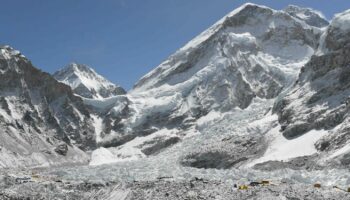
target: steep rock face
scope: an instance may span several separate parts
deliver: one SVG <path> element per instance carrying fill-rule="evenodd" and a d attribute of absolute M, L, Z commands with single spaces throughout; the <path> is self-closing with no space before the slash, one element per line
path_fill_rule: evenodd
<path fill-rule="evenodd" d="M 32 66 L 31 62 L 17 51 L 8 46 L 0 47 L 0 125 L 1 129 L 0 140 L 0 167 L 5 167 L 41 165 L 47 165 L 62 162 L 68 162 L 73 161 L 80 162 L 86 162 L 86 155 L 79 149 L 86 150 L 90 150 L 95 148 L 96 144 L 95 142 L 94 129 L 91 125 L 90 115 L 80 98 L 74 95 L 70 87 L 58 82 L 48 74 L 37 69 Z M 62 142 L 69 145 L 64 157 L 57 155 L 54 151 Z"/>
<path fill-rule="evenodd" d="M 96 73 L 93 69 L 85 65 L 74 63 L 72 63 L 57 72 L 56 71 L 53 75 L 55 79 L 70 86 L 76 94 L 86 98 L 106 98 L 118 95 L 124 94 L 126 93 L 124 89 L 112 83 L 100 75 Z"/>
<path fill-rule="evenodd" d="M 179 50 L 151 72 L 144 76 L 116 107 L 107 112 L 105 121 L 105 129 L 101 141 L 102 146 L 114 146 L 122 144 L 136 137 L 150 134 L 164 128 L 169 129 L 177 129 L 181 132 L 193 127 L 197 119 L 206 115 L 211 111 L 226 112 L 235 108 L 244 109 L 248 107 L 254 98 L 270 99 L 275 97 L 295 80 L 301 66 L 306 63 L 317 48 L 321 30 L 293 17 L 284 11 L 278 11 L 262 6 L 251 4 L 246 4 L 232 12 Z"/>
<path fill-rule="evenodd" d="M 350 9 L 346 12 L 339 14 L 334 18 L 321 39 L 320 49 L 302 69 L 297 82 L 291 91 L 283 98 L 275 104 L 275 109 L 278 113 L 284 136 L 288 138 L 294 138 L 302 135 L 312 129 L 323 129 L 330 130 L 330 133 L 315 144 L 319 151 L 326 151 L 334 154 L 331 158 L 343 156 L 342 164 L 347 162 L 346 152 L 349 152 L 349 135 L 350 87 L 350 26 Z"/>
<path fill-rule="evenodd" d="M 303 8 L 293 5 L 289 5 L 283 10 L 292 16 L 304 21 L 308 24 L 312 26 L 318 27 L 320 28 L 325 27 L 329 25 L 329 23 L 321 13 L 310 8 Z"/>

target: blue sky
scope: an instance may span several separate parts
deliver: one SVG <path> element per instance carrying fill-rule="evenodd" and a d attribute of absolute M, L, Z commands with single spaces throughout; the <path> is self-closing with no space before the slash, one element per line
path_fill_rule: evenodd
<path fill-rule="evenodd" d="M 73 61 L 90 65 L 99 73 L 128 90 L 141 77 L 159 64 L 180 47 L 221 18 L 229 12 L 244 3 L 251 2 L 268 6 L 277 9 L 281 9 L 290 4 L 309 7 L 322 11 L 327 18 L 331 19 L 334 14 L 350 8 L 350 0 L 258 0 L 254 1 L 224 0 L 49 0 L 23 0 L 9 1 L 1 0 L 0 25 L 0 43 L 10 45 L 19 50 L 30 59 L 36 67 L 51 73 Z"/>

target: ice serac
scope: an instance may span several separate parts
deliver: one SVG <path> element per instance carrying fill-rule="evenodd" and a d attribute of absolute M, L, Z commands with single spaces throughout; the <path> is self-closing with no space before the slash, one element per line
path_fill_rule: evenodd
<path fill-rule="evenodd" d="M 87 162 L 88 156 L 82 151 L 94 149 L 96 145 L 94 133 L 94 127 L 91 126 L 91 121 L 89 112 L 84 105 L 82 99 L 74 95 L 70 87 L 64 84 L 58 82 L 49 74 L 41 71 L 33 66 L 30 61 L 26 58 L 18 51 L 8 46 L 2 46 L 0 49 L 0 127 L 1 131 L 0 138 L 0 167 L 47 166 L 53 164 L 60 164 L 72 162 Z"/>
<path fill-rule="evenodd" d="M 329 25 L 329 23 L 322 13 L 313 9 L 309 8 L 303 8 L 293 5 L 289 5 L 283 10 L 292 16 L 304 21 L 308 24 L 312 26 L 318 27 L 320 28 L 325 27 Z"/>
<path fill-rule="evenodd" d="M 321 130 L 319 129 L 329 130 L 330 133 L 317 142 L 316 146 L 319 151 L 326 154 L 330 154 L 330 158 L 338 158 L 338 162 L 346 166 L 350 165 L 350 137 L 349 132 L 350 128 L 349 124 L 350 98 L 350 60 L 349 56 L 350 52 L 350 9 L 346 12 L 336 15 L 322 37 L 320 46 L 321 50 L 315 55 L 311 59 L 302 69 L 296 84 L 290 92 L 283 98 L 276 102 L 275 109 L 279 116 L 279 120 L 282 126 L 284 136 L 288 138 L 294 138 L 299 137 L 313 129 Z"/>
<path fill-rule="evenodd" d="M 126 93 L 123 88 L 114 84 L 95 72 L 93 69 L 86 65 L 74 63 L 71 63 L 62 69 L 54 73 L 53 75 L 55 79 L 70 86 L 76 94 L 86 98 L 90 98 L 97 99 L 106 98 Z"/>
<path fill-rule="evenodd" d="M 235 110 L 243 110 L 250 106 L 254 99 L 273 99 L 294 82 L 302 65 L 308 61 L 318 47 L 318 42 L 322 32 L 320 28 L 309 25 L 303 21 L 296 18 L 284 11 L 277 11 L 264 6 L 252 4 L 246 4 L 233 11 L 176 52 L 157 67 L 138 81 L 135 86 L 125 97 L 124 103 L 113 108 L 107 115 L 105 133 L 102 137 L 101 144 L 106 147 L 121 145 L 138 136 L 145 136 L 164 129 L 177 130 L 177 134 L 184 136 L 189 128 L 196 132 L 197 120 L 213 112 L 223 113 Z"/>

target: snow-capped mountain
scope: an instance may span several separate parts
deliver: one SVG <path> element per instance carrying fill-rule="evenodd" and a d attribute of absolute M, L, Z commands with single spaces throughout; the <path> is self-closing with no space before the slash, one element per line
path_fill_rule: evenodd
<path fill-rule="evenodd" d="M 124 94 L 126 93 L 124 89 L 114 84 L 95 72 L 93 69 L 86 65 L 74 63 L 72 63 L 58 71 L 53 74 L 54 78 L 57 80 L 70 86 L 76 94 L 86 98 L 98 98 L 96 99 L 106 98 L 118 95 Z"/>
<path fill-rule="evenodd" d="M 336 162 L 330 160 L 324 163 L 324 159 L 347 148 L 346 131 L 335 134 L 333 128 L 345 119 L 343 115 L 348 112 L 345 106 L 337 106 L 341 111 L 335 112 L 326 106 L 319 114 L 320 105 L 316 103 L 317 108 L 308 106 L 305 102 L 313 90 L 301 90 L 299 85 L 305 83 L 310 84 L 312 80 L 301 81 L 309 65 L 325 65 L 319 61 L 321 56 L 334 57 L 329 55 L 331 48 L 326 46 L 337 45 L 338 50 L 347 51 L 341 44 L 347 43 L 346 21 L 341 13 L 329 24 L 319 12 L 311 9 L 292 6 L 280 11 L 253 4 L 246 4 L 232 12 L 186 45 L 149 73 L 144 76 L 127 95 L 113 101 L 117 105 L 108 112 L 104 120 L 105 128 L 98 144 L 111 148 L 98 150 L 93 153 L 91 165 L 122 160 L 131 160 L 157 154 L 168 147 L 167 155 L 185 166 L 201 168 L 211 168 L 252 167 L 263 170 L 283 168 L 321 168 Z M 346 69 L 339 71 L 340 78 L 332 72 L 332 80 L 345 80 L 347 76 Z M 348 94 L 341 89 L 342 98 L 334 97 L 336 102 L 347 103 Z M 182 150 L 170 146 L 180 142 Z M 323 112 L 330 113 L 326 118 L 319 117 Z M 333 152 L 323 153 L 323 148 L 330 148 Z M 342 53 L 339 63 L 346 62 Z M 347 88 L 346 84 L 339 84 L 340 88 Z M 318 96 L 323 102 L 330 100 Z M 304 164 L 300 165 L 300 159 L 305 159 Z M 327 95 L 321 90 L 321 95 Z M 335 83 L 328 81 L 331 86 Z M 334 88 L 329 90 L 335 92 Z"/>
<path fill-rule="evenodd" d="M 210 116 L 214 113 L 220 116 L 227 112 L 246 109 L 256 100 L 261 99 L 266 100 L 275 98 L 297 79 L 300 68 L 308 62 L 318 47 L 318 42 L 322 33 L 322 29 L 310 25 L 301 19 L 295 17 L 287 12 L 274 10 L 270 8 L 253 4 L 245 4 L 230 13 L 190 42 L 149 73 L 136 83 L 134 89 L 129 92 L 123 100 L 118 99 L 118 104 L 107 113 L 105 120 L 105 129 L 100 144 L 107 147 L 120 145 L 138 136 L 145 136 L 160 131 L 171 130 L 171 137 L 182 137 L 188 134 L 198 133 L 200 119 Z"/>
<path fill-rule="evenodd" d="M 0 167 L 48 166 L 54 164 L 61 164 L 69 162 L 85 162 L 89 159 L 87 154 L 82 151 L 91 150 L 96 148 L 94 129 L 91 125 L 90 115 L 81 98 L 75 96 L 70 87 L 58 82 L 49 74 L 41 71 L 32 66 L 31 62 L 18 51 L 8 46 L 2 46 L 0 49 L 0 126 L 1 130 L 0 139 Z"/>

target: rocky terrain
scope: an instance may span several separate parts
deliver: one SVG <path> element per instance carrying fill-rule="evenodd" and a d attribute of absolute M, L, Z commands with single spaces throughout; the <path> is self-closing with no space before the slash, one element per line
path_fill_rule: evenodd
<path fill-rule="evenodd" d="M 94 131 L 95 127 L 91 126 L 91 120 L 89 111 L 85 106 L 81 98 L 75 96 L 70 87 L 64 84 L 57 82 L 50 74 L 43 72 L 32 66 L 31 62 L 19 52 L 8 46 L 0 47 L 0 125 L 1 129 L 0 140 L 0 167 L 4 168 L 12 167 L 47 166 L 73 162 L 86 163 L 89 159 L 85 151 L 96 149 L 96 143 Z"/>
<path fill-rule="evenodd" d="M 319 129 L 330 130 L 330 134 L 324 137 L 315 144 L 317 149 L 322 153 L 337 152 L 343 150 L 344 154 L 339 154 L 335 153 L 332 158 L 335 158 L 337 163 L 347 167 L 349 163 L 349 155 L 345 153 L 348 148 L 349 130 L 349 111 L 350 107 L 349 103 L 350 69 L 350 59 L 346 56 L 350 53 L 349 38 L 350 29 L 345 25 L 343 21 L 349 21 L 350 17 L 350 12 L 347 11 L 336 16 L 331 23 L 322 36 L 322 42 L 319 50 L 302 69 L 298 79 L 292 90 L 285 95 L 282 99 L 276 102 L 274 110 L 278 114 L 283 133 L 286 138 L 294 138 L 304 134 L 313 129 L 321 130 Z"/>
<path fill-rule="evenodd" d="M 132 200 L 140 200 L 155 199 L 159 200 L 196 199 L 231 200 L 252 199 L 261 199 L 278 200 L 282 199 L 303 200 L 307 200 L 324 199 L 329 200 L 333 199 L 342 200 L 349 199 L 350 195 L 346 188 L 336 187 L 325 187 L 321 185 L 318 187 L 311 185 L 287 182 L 287 180 L 282 182 L 272 182 L 268 181 L 264 184 L 257 182 L 250 182 L 249 185 L 244 185 L 246 189 L 238 189 L 243 186 L 235 183 L 219 181 L 213 181 L 196 178 L 186 181 L 174 181 L 170 179 L 166 180 L 159 179 L 152 181 L 137 181 L 121 184 L 121 183 L 97 181 L 87 181 L 73 182 L 56 180 L 41 182 L 31 182 L 14 185 L 10 178 L 5 181 L 7 185 L 4 190 L 0 192 L 0 199 L 65 199 L 70 200 L 77 199 Z"/>
<path fill-rule="evenodd" d="M 248 3 L 234 10 L 176 52 L 137 82 L 132 90 L 128 92 L 104 78 L 86 65 L 73 63 L 51 75 L 36 68 L 18 51 L 8 46 L 0 47 L 0 169 L 0 199 L 201 199 L 349 199 L 348 188 L 350 184 L 349 168 L 350 160 L 349 112 L 350 60 L 347 56 L 350 52 L 350 10 L 338 14 L 329 23 L 319 12 L 312 9 L 289 6 L 283 10 L 276 10 L 263 6 Z"/>

